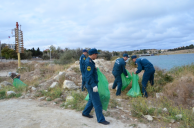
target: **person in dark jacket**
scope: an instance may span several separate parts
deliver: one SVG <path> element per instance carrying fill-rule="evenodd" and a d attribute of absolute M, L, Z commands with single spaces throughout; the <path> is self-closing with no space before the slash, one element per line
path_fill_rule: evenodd
<path fill-rule="evenodd" d="M 85 73 L 84 75 L 85 71 L 85 62 L 87 54 L 87 50 L 85 49 L 84 48 L 83 53 L 80 58 L 80 68 L 82 76 L 82 91 L 86 90 L 85 89 Z"/>
<path fill-rule="evenodd" d="M 124 75 L 128 78 L 127 72 L 125 68 L 126 64 L 126 62 L 125 62 L 128 58 L 128 54 L 123 54 L 123 58 L 117 59 L 115 62 L 112 73 L 114 75 L 115 79 L 114 83 L 113 84 L 112 89 L 113 89 L 117 88 L 115 87 L 118 86 L 117 89 L 116 96 L 119 96 L 121 93 L 122 83 L 121 74 L 124 73 Z"/>
<path fill-rule="evenodd" d="M 131 58 L 135 63 L 138 67 L 136 73 L 134 74 L 139 74 L 143 69 L 144 71 L 142 82 L 142 90 L 143 96 L 147 98 L 148 96 L 147 91 L 146 93 L 146 89 L 148 81 L 150 81 L 150 83 L 153 87 L 154 83 L 154 76 L 155 70 L 153 64 L 146 59 L 144 58 L 138 58 L 136 57 L 138 56 L 135 55 L 131 56 Z"/>
<path fill-rule="evenodd" d="M 16 78 L 20 79 L 20 74 L 11 72 L 8 73 L 8 74 L 12 79 Z"/>
<path fill-rule="evenodd" d="M 104 116 L 102 112 L 102 105 L 100 99 L 100 97 L 98 91 L 98 79 L 97 70 L 95 66 L 94 60 L 97 58 L 98 52 L 94 47 L 93 49 L 89 50 L 89 57 L 86 59 L 85 64 L 85 73 L 86 87 L 89 94 L 89 99 L 83 112 L 82 111 L 82 116 L 90 118 L 92 118 L 94 117 L 90 115 L 90 113 L 93 107 L 95 108 L 95 111 L 98 123 L 105 124 L 103 125 L 108 125 L 109 123 L 110 122 L 106 121 Z"/>

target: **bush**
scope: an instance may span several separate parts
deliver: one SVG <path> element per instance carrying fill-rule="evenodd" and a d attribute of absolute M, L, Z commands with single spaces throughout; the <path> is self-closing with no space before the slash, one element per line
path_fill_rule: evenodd
<path fill-rule="evenodd" d="M 45 60 L 49 60 L 50 58 L 50 56 L 49 56 L 45 54 L 45 55 L 42 56 L 42 59 Z"/>

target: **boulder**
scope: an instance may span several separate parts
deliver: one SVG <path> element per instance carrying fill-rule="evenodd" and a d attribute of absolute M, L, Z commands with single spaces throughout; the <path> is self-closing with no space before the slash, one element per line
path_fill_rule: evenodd
<path fill-rule="evenodd" d="M 156 93 L 156 98 L 158 99 L 162 97 L 163 95 L 163 93 Z"/>
<path fill-rule="evenodd" d="M 60 85 L 59 84 L 58 82 L 53 82 L 51 86 L 50 87 L 50 88 L 54 88 Z"/>
<path fill-rule="evenodd" d="M 59 72 L 59 74 L 53 78 L 58 81 L 62 78 L 65 77 L 66 73 L 64 72 Z"/>
<path fill-rule="evenodd" d="M 163 110 L 164 112 L 168 112 L 167 108 L 164 108 Z"/>
<path fill-rule="evenodd" d="M 63 83 L 63 88 L 72 89 L 78 89 L 80 87 L 78 86 L 73 82 L 68 80 L 67 81 L 66 79 Z"/>
<path fill-rule="evenodd" d="M 14 86 L 12 84 L 6 81 L 4 81 L 0 83 L 0 88 L 3 87 L 10 86 Z"/>
<path fill-rule="evenodd" d="M 7 91 L 7 94 L 8 96 L 12 94 L 17 94 L 13 91 Z"/>

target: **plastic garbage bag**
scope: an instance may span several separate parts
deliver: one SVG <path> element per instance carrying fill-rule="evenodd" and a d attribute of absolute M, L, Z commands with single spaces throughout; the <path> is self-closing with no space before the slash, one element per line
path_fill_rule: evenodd
<path fill-rule="evenodd" d="M 135 97 L 142 96 L 138 81 L 139 79 L 138 75 L 133 73 L 132 74 L 132 88 L 128 91 L 127 95 L 133 97 Z"/>
<path fill-rule="evenodd" d="M 27 86 L 27 85 L 17 78 L 14 78 L 13 85 L 14 87 L 18 88 L 19 87 L 23 87 Z"/>
<path fill-rule="evenodd" d="M 105 110 L 107 110 L 110 98 L 110 92 L 108 86 L 109 85 L 108 81 L 105 76 L 99 69 L 100 68 L 97 68 L 98 80 L 99 81 L 98 84 L 98 90 L 102 106 L 103 110 L 107 111 Z M 88 101 L 89 99 L 89 94 L 88 94 L 85 99 L 86 100 Z"/>
<path fill-rule="evenodd" d="M 128 77 L 127 79 L 123 72 L 121 75 L 122 83 L 122 88 L 121 89 L 122 91 L 125 90 L 125 89 L 130 83 L 132 79 L 132 77 L 130 73 L 126 70 L 128 75 Z"/>

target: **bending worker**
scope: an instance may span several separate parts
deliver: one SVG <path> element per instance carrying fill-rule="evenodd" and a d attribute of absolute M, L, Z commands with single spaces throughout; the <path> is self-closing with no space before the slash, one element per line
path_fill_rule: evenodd
<path fill-rule="evenodd" d="M 93 107 L 95 108 L 95 111 L 98 123 L 105 124 L 103 125 L 107 125 L 110 123 L 106 121 L 104 116 L 102 112 L 102 106 L 99 95 L 98 90 L 98 80 L 97 69 L 96 69 L 94 61 L 97 57 L 98 53 L 96 49 L 94 48 L 88 51 L 89 55 L 90 56 L 86 59 L 85 64 L 85 73 L 86 87 L 89 94 L 89 98 L 88 103 L 87 103 L 85 108 L 82 114 L 82 116 L 90 118 L 92 118 L 94 117 L 90 115 L 90 113 Z"/>
<path fill-rule="evenodd" d="M 154 83 L 154 76 L 155 70 L 152 63 L 150 63 L 147 59 L 143 58 L 138 58 L 136 57 L 138 56 L 135 55 L 131 56 L 131 58 L 136 65 L 138 65 L 138 66 L 137 70 L 138 69 L 135 74 L 137 74 L 141 72 L 142 70 L 146 70 L 145 71 L 143 75 L 142 84 L 142 90 L 143 96 L 147 98 L 148 96 L 147 91 L 146 93 L 147 82 L 150 81 L 150 83 L 153 87 Z"/>
<path fill-rule="evenodd" d="M 11 72 L 8 73 L 8 74 L 12 79 L 16 78 L 20 79 L 20 74 Z"/>
<path fill-rule="evenodd" d="M 115 79 L 114 83 L 112 87 L 112 89 L 115 89 L 117 85 L 118 86 L 117 89 L 116 96 L 119 96 L 121 93 L 122 83 L 121 74 L 124 73 L 124 74 L 128 79 L 126 68 L 125 70 L 126 62 L 125 62 L 128 58 L 128 54 L 123 54 L 123 58 L 117 59 L 115 62 L 112 73 L 114 75 Z"/>
<path fill-rule="evenodd" d="M 82 76 L 82 91 L 86 90 L 85 89 L 85 79 L 84 76 L 85 78 L 84 72 L 85 74 L 84 68 L 85 70 L 85 62 L 87 54 L 87 50 L 85 49 L 84 48 L 83 53 L 80 58 L 80 68 Z"/>

